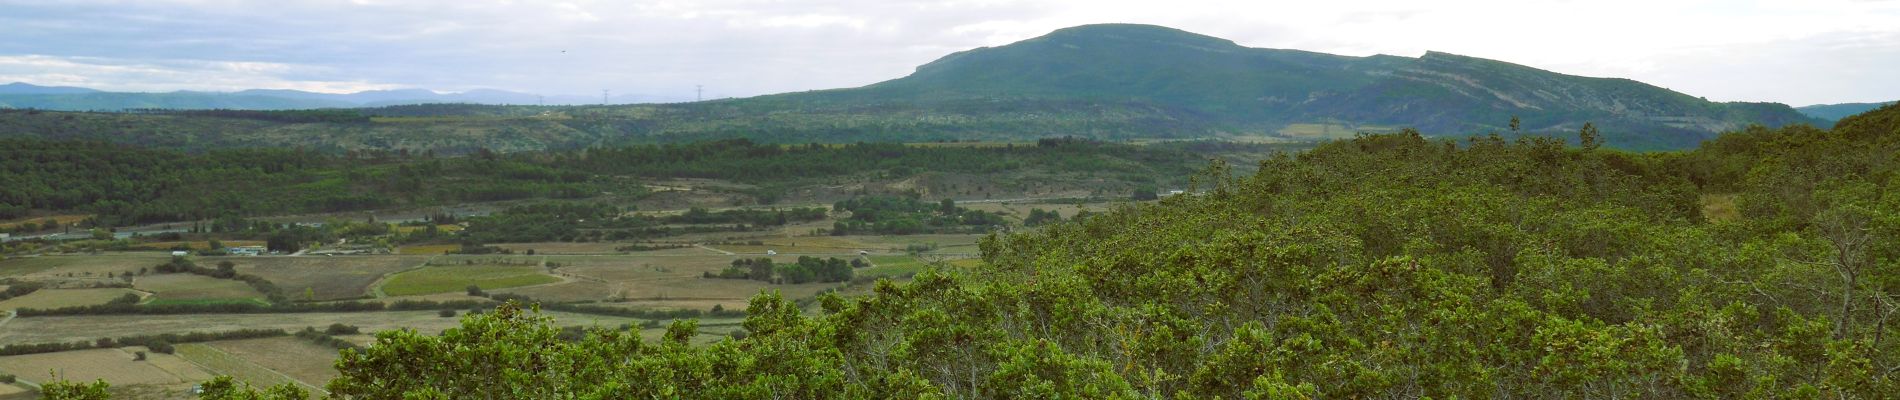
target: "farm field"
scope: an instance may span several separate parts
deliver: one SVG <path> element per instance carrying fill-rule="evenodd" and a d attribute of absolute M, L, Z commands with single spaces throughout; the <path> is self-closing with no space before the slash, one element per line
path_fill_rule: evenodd
<path fill-rule="evenodd" d="M 166 241 L 164 242 L 152 242 L 142 243 L 132 247 L 137 248 L 155 250 L 169 250 L 181 245 L 185 246 L 193 250 L 203 250 L 211 248 L 209 241 Z M 252 246 L 265 246 L 266 242 L 262 241 L 246 240 L 233 240 L 229 241 L 221 241 L 221 245 L 227 248 L 233 247 Z"/>
<path fill-rule="evenodd" d="M 523 254 L 532 249 L 537 255 L 563 254 L 615 254 L 620 252 L 617 248 L 628 244 L 613 242 L 583 242 L 579 243 L 559 242 L 543 242 L 539 243 L 512 243 L 498 244 L 494 246 L 513 251 L 517 254 Z"/>
<path fill-rule="evenodd" d="M 447 252 L 459 249 L 462 246 L 453 244 L 436 244 L 432 245 L 424 245 L 402 246 L 397 249 L 395 253 L 403 255 L 437 255 L 446 254 Z"/>
<path fill-rule="evenodd" d="M 374 312 L 235 314 L 46 316 L 15 318 L 0 327 L 0 345 L 79 341 L 110 337 L 114 338 L 150 334 L 228 331 L 242 329 L 281 329 L 293 331 L 309 327 L 323 327 L 336 323 L 358 326 L 365 332 L 408 328 L 427 333 L 435 333 L 458 324 L 460 318 L 442 318 L 434 311 L 381 311 Z M 560 325 L 615 327 L 641 321 L 633 318 L 556 312 L 545 312 Z"/>
<path fill-rule="evenodd" d="M 220 261 L 233 261 L 239 273 L 255 275 L 265 278 L 283 290 L 284 294 L 298 300 L 328 300 L 357 298 L 369 295 L 371 285 L 388 274 L 420 265 L 429 258 L 420 256 L 348 256 L 344 257 L 225 257 L 205 258 L 200 264 L 214 264 Z"/>
<path fill-rule="evenodd" d="M 17 277 L 29 280 L 37 280 L 63 278 L 67 273 L 77 277 L 100 277 L 108 274 L 117 275 L 126 272 L 136 272 L 143 268 L 149 268 L 169 261 L 171 256 L 167 253 L 155 252 L 120 252 L 91 255 L 45 255 L 30 257 L 23 257 L 0 260 L 0 277 Z"/>
<path fill-rule="evenodd" d="M 134 352 L 146 350 L 141 347 L 80 350 L 53 353 L 33 354 L 0 357 L 0 370 L 32 382 L 44 382 L 52 379 L 54 373 L 60 374 L 60 378 L 75 381 L 89 381 L 97 379 L 104 379 L 117 385 L 141 385 L 188 384 L 210 379 L 212 375 L 172 355 L 147 352 L 148 361 L 134 361 Z"/>
<path fill-rule="evenodd" d="M 467 266 L 432 266 L 393 275 L 379 289 L 384 293 L 394 296 L 455 292 L 465 290 L 467 286 L 474 285 L 486 290 L 553 283 L 562 279 L 541 273 L 542 268 L 533 266 L 493 265 L 471 265 Z"/>
<path fill-rule="evenodd" d="M 179 355 L 208 369 L 215 374 L 228 375 L 257 387 L 267 387 L 289 382 L 299 383 L 314 393 L 323 393 L 321 387 L 338 374 L 331 366 L 339 356 L 338 350 L 293 337 L 251 339 L 184 344 L 177 345 Z"/>
<path fill-rule="evenodd" d="M 165 304 L 245 301 L 261 302 L 264 296 L 245 282 L 229 279 L 220 279 L 199 275 L 183 273 L 155 274 L 135 278 L 133 287 L 138 290 L 154 293 L 146 300 L 150 303 Z"/>
<path fill-rule="evenodd" d="M 136 291 L 120 288 L 99 288 L 97 289 L 43 289 L 27 295 L 0 301 L 0 310 L 10 310 L 26 308 L 47 309 L 105 304 L 126 294 L 136 294 Z"/>

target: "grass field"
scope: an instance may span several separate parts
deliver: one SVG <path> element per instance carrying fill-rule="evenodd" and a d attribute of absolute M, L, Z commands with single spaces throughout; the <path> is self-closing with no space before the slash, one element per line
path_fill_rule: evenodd
<path fill-rule="evenodd" d="M 59 378 L 74 381 L 88 381 L 103 379 L 115 385 L 166 384 L 193 382 L 209 379 L 211 375 L 169 355 L 148 352 L 148 361 L 134 361 L 133 352 L 143 348 L 116 348 L 112 349 L 96 349 L 0 357 L 0 370 L 33 382 L 44 382 L 54 379 L 53 374 L 59 374 Z"/>
<path fill-rule="evenodd" d="M 252 301 L 264 297 L 245 282 L 228 279 L 219 279 L 195 274 L 175 273 L 173 274 L 156 274 L 139 277 L 134 282 L 134 289 L 155 293 L 149 302 L 162 304 L 169 303 L 191 303 L 241 301 Z"/>
<path fill-rule="evenodd" d="M 337 349 L 316 344 L 304 339 L 293 337 L 281 337 L 211 342 L 206 344 L 225 353 L 277 372 L 313 387 L 321 387 L 339 374 L 332 366 L 340 354 Z"/>
<path fill-rule="evenodd" d="M 607 300 L 622 294 L 614 284 L 580 280 L 548 285 L 503 289 L 492 291 L 498 293 L 506 293 L 524 295 L 538 300 L 562 302 Z"/>
<path fill-rule="evenodd" d="M 103 304 L 129 293 L 137 293 L 131 290 L 120 288 L 101 288 L 99 289 L 46 289 L 37 291 L 28 295 L 0 301 L 0 310 L 10 310 L 24 308 L 46 309 L 94 305 Z"/>
<path fill-rule="evenodd" d="M 468 285 L 475 285 L 487 290 L 560 282 L 558 278 L 541 273 L 542 268 L 531 266 L 472 265 L 474 266 L 450 266 L 428 267 L 401 273 L 390 277 L 380 290 L 391 296 L 426 294 L 464 291 Z"/>
<path fill-rule="evenodd" d="M 317 257 L 220 257 L 201 260 L 200 264 L 214 264 L 219 261 L 229 260 L 235 263 L 238 272 L 263 277 L 282 289 L 286 295 L 298 300 L 328 300 L 358 298 L 369 294 L 370 286 L 386 275 L 421 264 L 429 258 L 421 256 L 382 256 Z"/>
<path fill-rule="evenodd" d="M 412 328 L 424 333 L 433 334 L 458 324 L 460 318 L 442 318 L 434 311 L 386 311 L 380 312 L 329 313 L 237 314 L 153 315 L 119 315 L 28 317 L 16 318 L 0 326 L 0 345 L 79 341 L 152 334 L 226 331 L 242 329 L 271 329 L 300 330 L 306 327 L 324 327 L 336 322 L 360 327 L 366 332 L 403 328 Z M 641 322 L 631 318 L 552 312 L 546 312 L 560 325 L 616 327 L 622 324 Z"/>

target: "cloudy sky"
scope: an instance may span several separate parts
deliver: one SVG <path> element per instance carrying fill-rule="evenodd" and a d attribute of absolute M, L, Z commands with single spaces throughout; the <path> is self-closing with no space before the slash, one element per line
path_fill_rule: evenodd
<path fill-rule="evenodd" d="M 1900 99 L 1900 0 L 1780 0 L 1740 1 L 1606 0 L 1173 1 L 851 0 L 799 1 L 737 0 L 664 1 L 376 0 L 333 1 L 295 0 L 84 0 L 28 1 L 0 0 L 0 82 L 82 86 L 119 91 L 224 90 L 279 88 L 334 92 L 397 88 L 425 88 L 448 91 L 493 88 L 543 94 L 599 95 L 601 89 L 653 98 L 690 99 L 699 84 L 709 98 L 857 86 L 903 76 L 917 66 L 954 51 L 1007 44 L 1073 25 L 1114 22 L 1159 24 L 1233 40 L 1250 47 L 1291 48 L 1349 55 L 1387 54 L 1413 57 L 1435 50 L 1507 61 L 1570 74 L 1630 78 L 1714 100 L 1777 101 L 1796 105 Z"/>

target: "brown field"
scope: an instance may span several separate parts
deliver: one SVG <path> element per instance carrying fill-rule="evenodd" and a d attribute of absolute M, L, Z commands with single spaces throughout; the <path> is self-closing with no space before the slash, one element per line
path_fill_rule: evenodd
<path fill-rule="evenodd" d="M 149 275 L 137 278 L 134 282 L 134 289 L 155 293 L 151 300 L 156 302 L 206 300 L 247 299 L 261 299 L 262 295 L 245 282 L 227 279 L 220 279 L 194 274 L 175 273 Z"/>
<path fill-rule="evenodd" d="M 785 255 L 812 255 L 845 256 L 856 255 L 856 251 L 863 250 L 876 252 L 886 250 L 871 246 L 849 247 L 835 247 L 803 246 L 808 243 L 799 240 L 808 238 L 796 238 L 792 239 L 777 239 L 773 242 L 786 243 L 786 245 L 735 245 L 713 244 L 705 245 L 709 248 L 735 253 L 739 255 L 752 256 L 765 255 L 769 250 Z M 790 244 L 799 244 L 796 247 Z"/>
<path fill-rule="evenodd" d="M 435 245 L 426 245 L 404 246 L 398 248 L 396 252 L 403 255 L 437 255 L 446 254 L 447 252 L 459 249 L 462 246 L 455 244 L 439 244 Z"/>
<path fill-rule="evenodd" d="M 349 256 L 345 257 L 221 257 L 204 259 L 200 264 L 214 264 L 219 261 L 229 260 L 235 263 L 238 272 L 263 277 L 282 289 L 286 295 L 299 300 L 328 300 L 358 298 L 368 295 L 370 286 L 385 275 L 422 264 L 429 258 L 420 256 Z"/>
<path fill-rule="evenodd" d="M 90 214 L 69 214 L 67 215 L 61 215 L 45 216 L 11 220 L 0 222 L 0 230 L 4 230 L 13 228 L 27 222 L 40 223 L 50 218 L 54 220 L 63 226 L 83 221 L 94 216 Z"/>
<path fill-rule="evenodd" d="M 329 313 L 229 314 L 56 316 L 16 318 L 0 326 L 0 345 L 94 340 L 103 337 L 121 337 L 151 334 L 226 331 L 242 329 L 273 329 L 300 330 L 306 327 L 324 327 L 336 322 L 358 326 L 367 332 L 403 328 L 412 328 L 425 333 L 436 333 L 459 324 L 459 318 L 442 318 L 434 311 L 388 311 L 383 312 Z M 555 312 L 548 312 L 560 325 L 571 325 L 615 327 L 627 323 L 639 323 L 637 319 Z"/>
<path fill-rule="evenodd" d="M 743 310 L 749 305 L 750 297 L 744 298 L 712 299 L 672 300 L 639 300 L 611 303 L 602 303 L 598 305 L 635 309 L 658 310 L 682 310 L 687 309 L 710 310 L 716 305 L 728 310 Z"/>
<path fill-rule="evenodd" d="M 208 241 L 167 241 L 163 242 L 154 242 L 142 243 L 132 247 L 136 248 L 158 250 L 167 250 L 182 244 L 194 250 L 202 250 L 211 248 Z M 261 241 L 235 240 L 229 241 L 221 241 L 221 245 L 225 247 L 258 246 L 265 246 L 267 242 Z"/>
<path fill-rule="evenodd" d="M 34 382 L 52 381 L 54 373 L 60 374 L 59 378 L 71 381 L 88 381 L 103 379 L 115 385 L 166 384 L 197 382 L 211 378 L 210 374 L 170 355 L 148 352 L 148 361 L 134 361 L 133 352 L 143 348 L 115 348 L 111 349 L 96 349 L 0 357 L 0 371 L 16 375 L 22 379 Z"/>
<path fill-rule="evenodd" d="M 338 350 L 296 337 L 267 338 L 213 342 L 205 344 L 225 353 L 266 368 L 313 387 L 320 387 L 339 375 L 332 365 L 339 356 Z M 255 387 L 261 382 L 251 382 Z"/>
<path fill-rule="evenodd" d="M 30 280 L 56 278 L 71 274 L 76 277 L 115 275 L 128 271 L 136 273 L 140 268 L 148 268 L 168 262 L 171 256 L 167 253 L 157 252 L 122 252 L 94 255 L 48 255 L 0 260 L 0 276 L 21 278 Z"/>
<path fill-rule="evenodd" d="M 24 308 L 47 309 L 104 304 L 125 294 L 137 292 L 128 289 L 118 288 L 103 288 L 99 289 L 46 289 L 37 291 L 28 295 L 0 301 L 0 310 L 8 310 Z"/>

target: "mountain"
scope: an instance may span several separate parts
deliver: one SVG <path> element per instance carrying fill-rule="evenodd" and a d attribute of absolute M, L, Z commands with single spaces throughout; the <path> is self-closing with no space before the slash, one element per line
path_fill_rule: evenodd
<path fill-rule="evenodd" d="M 21 82 L 15 82 L 0 86 L 0 95 L 10 95 L 19 94 L 30 95 L 53 94 L 71 94 L 94 93 L 98 91 L 92 89 L 75 87 L 49 86 L 41 86 L 29 84 Z"/>
<path fill-rule="evenodd" d="M 1593 122 L 1625 143 L 1645 147 L 1686 147 L 1722 131 L 1757 123 L 1771 126 L 1798 123 L 1827 124 L 1775 103 L 1716 103 L 1628 79 L 1572 76 L 1499 61 L 1432 51 L 1416 58 L 1382 55 L 1354 57 L 1295 50 L 1248 48 L 1227 40 L 1159 26 L 1122 24 L 1076 26 L 1008 45 L 958 52 L 919 67 L 909 76 L 856 89 L 820 94 L 830 101 L 927 101 L 962 98 L 1011 97 L 1145 102 L 1205 116 L 1225 128 L 1242 132 L 1288 133 L 1302 126 L 1339 126 L 1343 129 L 1415 127 L 1430 133 L 1465 134 L 1502 129 L 1513 115 L 1521 118 L 1526 132 L 1573 133 L 1585 122 Z"/>
<path fill-rule="evenodd" d="M 529 104 L 530 95 L 496 91 L 450 93 L 410 90 L 331 94 L 285 91 L 244 91 L 223 96 L 280 99 L 272 108 L 363 107 L 340 114 L 211 114 L 51 116 L 27 113 L 0 113 L 0 134 L 96 139 L 179 147 L 280 146 L 293 138 L 299 146 L 327 151 L 378 149 L 436 150 L 447 153 L 577 148 L 608 145 L 743 138 L 770 143 L 852 142 L 1027 141 L 1064 135 L 1111 140 L 1224 139 L 1254 141 L 1311 141 L 1415 127 L 1427 135 L 1458 137 L 1496 132 L 1510 134 L 1509 120 L 1521 119 L 1521 134 L 1574 138 L 1586 122 L 1598 127 L 1607 146 L 1633 150 L 1688 149 L 1721 132 L 1753 125 L 1829 124 L 1778 103 L 1718 103 L 1628 79 L 1580 77 L 1494 60 L 1437 52 L 1411 57 L 1384 55 L 1353 57 L 1297 50 L 1249 48 L 1227 40 L 1159 26 L 1108 24 L 1073 27 L 1012 44 L 957 52 L 921 66 L 908 76 L 860 87 L 675 104 L 580 105 L 548 108 L 492 105 L 399 105 L 443 102 Z M 593 102 L 549 97 L 548 104 Z M 18 96 L 0 96 L 0 107 Z"/>
<path fill-rule="evenodd" d="M 1894 101 L 1876 103 L 1850 103 L 1813 105 L 1795 108 L 1796 110 L 1806 115 L 1816 118 L 1829 121 L 1837 121 L 1843 118 L 1873 110 L 1886 105 L 1894 104 Z"/>

